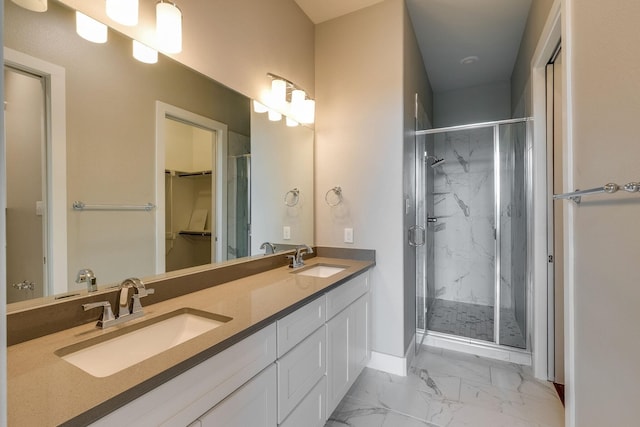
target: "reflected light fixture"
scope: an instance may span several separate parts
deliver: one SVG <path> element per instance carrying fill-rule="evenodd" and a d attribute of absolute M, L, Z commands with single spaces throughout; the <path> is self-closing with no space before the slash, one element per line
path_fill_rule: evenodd
<path fill-rule="evenodd" d="M 157 63 L 158 59 L 158 51 L 134 39 L 132 43 L 133 47 L 133 57 L 139 61 L 145 63 L 149 64 L 153 64 Z"/>
<path fill-rule="evenodd" d="M 314 123 L 315 109 L 315 101 L 307 96 L 306 92 L 298 87 L 290 81 L 274 74 L 268 73 L 268 77 L 271 78 L 271 89 L 264 92 L 261 98 L 262 103 L 254 100 L 254 112 L 259 113 L 268 112 L 270 121 L 279 121 L 284 113 L 287 119 L 286 122 L 287 126 L 292 127 L 302 124 L 310 124 Z"/>
<path fill-rule="evenodd" d="M 109 18 L 123 25 L 130 26 L 135 26 L 138 22 L 138 0 L 106 0 L 106 13 Z"/>
<path fill-rule="evenodd" d="M 182 51 L 182 13 L 176 4 L 165 0 L 160 0 L 156 5 L 156 34 L 158 46 L 161 51 L 174 54 Z"/>
<path fill-rule="evenodd" d="M 108 36 L 108 29 L 106 25 L 78 11 L 76 11 L 76 32 L 83 38 L 91 42 L 98 43 L 106 43 Z"/>
<path fill-rule="evenodd" d="M 16 4 L 28 10 L 36 12 L 46 12 L 48 9 L 48 0 L 11 0 Z"/>
<path fill-rule="evenodd" d="M 263 104 L 256 100 L 253 100 L 253 104 L 254 112 L 259 113 L 266 113 L 268 110 L 268 108 Z"/>
<path fill-rule="evenodd" d="M 268 112 L 268 119 L 271 121 L 280 121 L 282 118 L 282 114 L 272 109 L 269 109 Z"/>

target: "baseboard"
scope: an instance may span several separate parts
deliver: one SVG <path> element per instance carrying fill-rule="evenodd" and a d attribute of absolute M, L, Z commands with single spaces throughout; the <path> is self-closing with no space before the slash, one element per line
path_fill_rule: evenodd
<path fill-rule="evenodd" d="M 386 354 L 373 351 L 372 350 L 370 359 L 367 367 L 377 370 L 400 376 L 407 376 L 407 362 L 406 358 Z"/>

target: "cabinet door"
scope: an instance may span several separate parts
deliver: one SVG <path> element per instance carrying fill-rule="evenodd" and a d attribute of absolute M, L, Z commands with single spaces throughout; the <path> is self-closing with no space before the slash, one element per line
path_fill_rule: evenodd
<path fill-rule="evenodd" d="M 351 311 L 347 308 L 338 314 L 327 323 L 327 347 L 328 351 L 327 360 L 327 379 L 328 383 L 327 404 L 327 416 L 329 416 L 337 406 L 348 390 L 350 386 L 349 358 L 350 326 L 351 321 L 350 316 Z"/>
<path fill-rule="evenodd" d="M 309 393 L 290 414 L 279 427 L 324 427 L 326 419 L 326 377 L 323 376 L 322 378 Z"/>
<path fill-rule="evenodd" d="M 277 427 L 276 404 L 276 365 L 271 366 L 240 388 L 205 414 L 199 418 L 202 427 Z"/>
<path fill-rule="evenodd" d="M 369 358 L 369 298 L 369 294 L 367 293 L 356 301 L 351 307 L 352 311 L 352 323 L 353 329 L 352 339 L 350 343 L 351 349 L 350 353 L 351 361 L 350 379 L 355 380 L 367 363 Z"/>
<path fill-rule="evenodd" d="M 291 411 L 311 390 L 326 373 L 326 335 L 324 325 L 276 362 L 278 370 L 278 422 L 282 422 L 287 417 Z"/>

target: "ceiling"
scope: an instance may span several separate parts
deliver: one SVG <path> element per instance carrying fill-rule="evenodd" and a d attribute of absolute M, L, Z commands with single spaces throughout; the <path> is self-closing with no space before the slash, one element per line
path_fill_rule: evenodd
<path fill-rule="evenodd" d="M 497 82 L 509 81 L 532 0 L 405 0 L 408 8 L 423 58 L 434 92 L 441 92 Z M 311 20 L 317 24 L 381 2 L 383 0 L 295 0 Z M 478 57 L 477 61 L 463 65 L 460 60 L 472 56 Z"/>

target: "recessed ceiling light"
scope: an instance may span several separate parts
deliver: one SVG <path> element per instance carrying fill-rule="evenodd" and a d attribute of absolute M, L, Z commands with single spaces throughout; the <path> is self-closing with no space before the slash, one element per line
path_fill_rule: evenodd
<path fill-rule="evenodd" d="M 462 58 L 459 62 L 463 65 L 467 65 L 472 64 L 478 61 L 480 57 L 476 56 L 467 56 L 469 57 Z"/>

